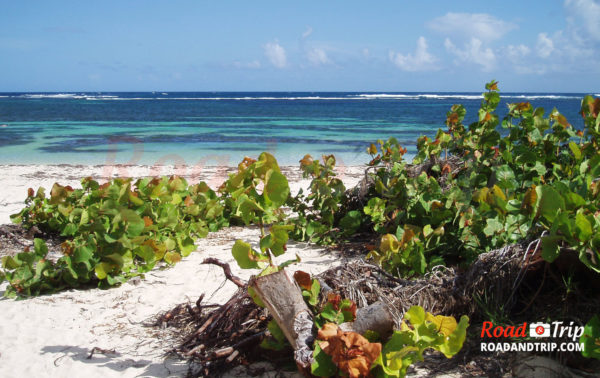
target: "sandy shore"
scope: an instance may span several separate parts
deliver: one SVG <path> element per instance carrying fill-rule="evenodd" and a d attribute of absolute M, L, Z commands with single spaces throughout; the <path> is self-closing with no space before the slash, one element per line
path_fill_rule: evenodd
<path fill-rule="evenodd" d="M 133 280 L 119 287 L 108 290 L 70 290 L 58 294 L 20 301 L 0 299 L 0 377 L 42 376 L 47 377 L 152 377 L 183 376 L 188 367 L 179 361 L 164 359 L 163 353 L 171 347 L 172 337 L 168 328 L 164 330 L 145 326 L 156 315 L 186 301 L 194 302 L 201 294 L 205 294 L 205 302 L 224 303 L 237 288 L 225 279 L 219 267 L 200 264 L 205 257 L 215 257 L 230 263 L 234 274 L 246 280 L 254 272 L 240 270 L 229 252 L 236 238 L 256 243 L 259 235 L 257 229 L 236 227 L 222 230 L 199 241 L 197 251 L 172 268 L 152 271 L 142 280 Z M 54 165 L 3 166 L 0 169 L 2 184 L 0 188 L 0 223 L 8 223 L 10 214 L 17 212 L 22 208 L 27 189 L 42 186 L 49 188 L 57 181 L 64 185 L 79 186 L 79 178 L 90 176 L 102 181 L 109 177 L 124 176 L 137 177 L 177 173 L 193 183 L 203 180 L 216 188 L 227 176 L 228 168 L 205 168 L 197 172 L 174 167 L 124 166 L 119 167 Z M 292 243 L 281 260 L 293 258 L 297 253 L 303 260 L 292 268 L 316 273 L 343 262 L 338 257 L 319 248 L 302 243 Z M 298 167 L 285 167 L 281 169 L 287 175 L 293 192 L 308 186 L 309 180 L 302 180 Z M 338 173 L 348 188 L 362 179 L 363 169 L 358 167 L 347 167 Z M 93 348 L 114 351 L 114 354 L 95 354 L 88 359 Z M 5 283 L 0 286 L 0 296 L 6 288 Z"/>

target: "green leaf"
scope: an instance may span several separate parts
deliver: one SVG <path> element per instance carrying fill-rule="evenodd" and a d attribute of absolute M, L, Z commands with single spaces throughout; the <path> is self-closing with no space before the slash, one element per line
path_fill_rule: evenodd
<path fill-rule="evenodd" d="M 581 151 L 578 146 L 575 142 L 571 141 L 568 145 L 573 154 L 574 158 L 575 156 L 576 161 L 578 161 L 580 160 L 582 156 Z"/>
<path fill-rule="evenodd" d="M 283 332 L 275 320 L 276 319 L 271 319 L 268 324 L 267 327 L 271 334 L 276 340 L 280 342 L 285 342 L 286 338 Z"/>
<path fill-rule="evenodd" d="M 600 154 L 597 154 L 589 160 L 590 174 L 593 178 L 597 178 L 600 177 Z"/>
<path fill-rule="evenodd" d="M 89 221 L 89 213 L 87 209 L 84 209 L 81 214 L 80 222 L 79 224 L 80 226 L 83 225 L 87 224 Z"/>
<path fill-rule="evenodd" d="M 43 239 L 35 238 L 34 241 L 34 251 L 37 257 L 44 258 L 48 252 L 48 249 L 46 244 L 44 240 Z"/>
<path fill-rule="evenodd" d="M 314 350 L 313 355 L 314 361 L 311 365 L 311 372 L 314 376 L 321 377 L 328 377 L 337 376 L 338 369 L 332 361 L 332 357 L 328 355 L 321 349 L 318 340 L 314 345 Z"/>
<path fill-rule="evenodd" d="M 232 249 L 232 254 L 235 259 L 240 267 L 244 269 L 260 268 L 259 262 L 264 261 L 268 261 L 267 257 L 253 250 L 250 244 L 246 243 L 241 240 L 236 240 L 236 241 Z"/>
<path fill-rule="evenodd" d="M 318 303 L 319 296 L 321 288 L 319 281 L 317 279 L 313 279 L 311 283 L 310 291 L 306 290 L 303 290 L 303 296 L 304 296 L 308 299 L 308 303 L 313 306 L 316 306 Z"/>
<path fill-rule="evenodd" d="M 274 319 L 271 319 L 268 324 L 267 327 L 272 337 L 264 338 L 260 345 L 262 348 L 274 350 L 278 351 L 284 349 L 288 344 L 285 336 L 283 332 Z"/>
<path fill-rule="evenodd" d="M 560 247 L 558 243 L 562 238 L 559 236 L 545 236 L 541 238 L 542 254 L 543 259 L 549 262 L 553 262 L 558 256 L 560 252 Z"/>
<path fill-rule="evenodd" d="M 415 327 L 420 325 L 424 323 L 425 321 L 425 311 L 422 307 L 418 306 L 413 306 L 409 308 L 409 310 L 405 313 L 404 318 L 407 320 Z"/>
<path fill-rule="evenodd" d="M 78 231 L 78 226 L 72 223 L 68 223 L 63 229 L 61 233 L 61 236 L 71 236 L 75 235 Z"/>
<path fill-rule="evenodd" d="M 181 238 L 177 238 L 177 242 L 182 256 L 186 257 L 192 252 L 197 249 L 193 239 L 190 237 L 185 237 L 182 241 Z"/>
<path fill-rule="evenodd" d="M 465 315 L 463 315 L 458 323 L 457 327 L 451 335 L 445 339 L 444 343 L 440 345 L 438 350 L 444 354 L 448 358 L 450 358 L 460 351 L 463 345 L 464 341 L 466 337 L 466 331 L 469 325 L 469 318 Z"/>
<path fill-rule="evenodd" d="M 582 335 L 578 341 L 583 344 L 584 348 L 582 355 L 587 358 L 593 358 L 600 359 L 600 319 L 598 315 L 594 315 L 588 322 L 584 327 L 584 331 Z"/>
<path fill-rule="evenodd" d="M 129 237 L 139 236 L 143 230 L 145 226 L 145 222 L 135 211 L 128 209 L 122 209 L 118 215 L 113 219 L 113 223 L 123 222 L 124 223 Z"/>
<path fill-rule="evenodd" d="M 269 170 L 266 175 L 265 180 L 265 184 L 264 193 L 265 197 L 276 209 L 285 203 L 289 195 L 290 191 L 287 178 L 282 174 L 278 171 L 274 170 Z"/>
<path fill-rule="evenodd" d="M 565 200 L 565 204 L 567 208 L 568 209 L 573 210 L 580 207 L 584 206 L 586 203 L 585 199 L 578 194 L 573 192 L 569 192 L 565 194 L 564 193 L 563 197 Z"/>
<path fill-rule="evenodd" d="M 548 185 L 544 185 L 536 187 L 536 191 L 538 199 L 538 202 L 537 206 L 538 210 L 538 214 L 546 218 L 549 222 L 553 222 L 556 216 L 559 211 L 565 208 L 564 200 L 562 197 L 555 189 Z"/>
<path fill-rule="evenodd" d="M 263 213 L 264 209 L 255 202 L 255 201 L 245 197 L 239 206 L 239 212 L 245 224 L 247 225 L 253 222 L 256 216 L 256 213 Z"/>
<path fill-rule="evenodd" d="M 83 246 L 79 246 L 74 249 L 74 253 L 73 256 L 72 261 L 76 263 L 89 263 L 89 260 L 93 257 L 94 253 L 94 248 L 90 246 L 84 245 Z"/>
<path fill-rule="evenodd" d="M 362 217 L 360 212 L 356 210 L 352 210 L 347 213 L 340 221 L 340 227 L 342 231 L 345 235 L 351 235 L 355 233 L 360 227 L 362 222 Z"/>
<path fill-rule="evenodd" d="M 590 222 L 585 215 L 580 212 L 576 213 L 575 226 L 577 234 L 577 238 L 584 243 L 588 241 L 593 235 L 592 226 Z"/>
<path fill-rule="evenodd" d="M 16 260 L 11 256 L 6 256 L 2 257 L 2 265 L 4 269 L 14 270 L 21 266 L 21 262 L 20 262 Z"/>
<path fill-rule="evenodd" d="M 97 264 L 96 264 L 94 268 L 95 272 L 96 275 L 99 280 L 102 280 L 106 278 L 108 274 L 112 272 L 113 270 L 114 265 L 106 262 L 102 262 Z"/>
<path fill-rule="evenodd" d="M 265 305 L 258 295 L 255 290 L 252 286 L 249 286 L 248 289 L 248 293 L 253 300 L 255 304 L 262 308 L 263 308 L 267 307 Z"/>
<path fill-rule="evenodd" d="M 505 226 L 496 218 L 488 218 L 486 221 L 486 226 L 483 230 L 486 236 L 490 237 L 504 229 L 502 228 Z"/>
<path fill-rule="evenodd" d="M 498 186 L 503 189 L 510 189 L 514 188 L 515 184 L 515 176 L 513 170 L 507 165 L 501 165 L 496 168 L 494 172 L 496 176 Z"/>

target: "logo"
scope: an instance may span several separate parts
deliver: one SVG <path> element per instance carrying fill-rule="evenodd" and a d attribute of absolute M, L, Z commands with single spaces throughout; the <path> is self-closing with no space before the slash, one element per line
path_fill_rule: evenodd
<path fill-rule="evenodd" d="M 555 321 L 550 324 L 541 322 L 529 323 L 525 322 L 519 325 L 496 325 L 489 321 L 483 321 L 480 338 L 488 340 L 482 340 L 481 347 L 481 351 L 492 352 L 550 352 L 563 351 L 567 352 L 580 351 L 584 351 L 584 344 L 578 341 L 584 331 L 584 326 L 576 326 L 572 321 L 568 326 L 561 321 Z M 527 336 L 532 339 L 551 338 L 546 341 L 538 340 L 527 340 Z"/>
<path fill-rule="evenodd" d="M 529 336 L 532 337 L 540 338 L 545 337 L 549 337 L 550 335 L 550 324 L 538 322 L 539 323 L 534 323 L 530 324 L 529 329 Z"/>

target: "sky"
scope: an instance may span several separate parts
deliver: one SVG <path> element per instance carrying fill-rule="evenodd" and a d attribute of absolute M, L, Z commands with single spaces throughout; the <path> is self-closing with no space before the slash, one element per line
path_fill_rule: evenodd
<path fill-rule="evenodd" d="M 73 91 L 469 91 L 481 92 L 485 83 L 497 79 L 503 92 L 550 92 L 597 93 L 600 89 L 600 0 L 550 0 L 458 1 L 436 0 L 356 1 L 352 0 L 306 1 L 202 1 L 198 0 L 144 1 L 20 1 L 0 0 L 0 92 Z"/>

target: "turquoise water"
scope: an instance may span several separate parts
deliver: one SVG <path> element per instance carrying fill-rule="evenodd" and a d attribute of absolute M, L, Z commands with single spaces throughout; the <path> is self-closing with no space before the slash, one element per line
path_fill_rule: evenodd
<path fill-rule="evenodd" d="M 433 135 L 438 128 L 444 128 L 445 114 L 454 103 L 462 103 L 467 109 L 467 121 L 474 121 L 481 99 L 480 94 L 416 93 L 373 94 L 351 93 L 277 93 L 0 93 L 0 164 L 138 164 L 235 165 L 245 156 L 256 156 L 264 150 L 274 153 L 281 164 L 296 165 L 306 152 L 318 158 L 321 154 L 335 154 L 340 164 L 351 165 L 366 163 L 370 158 L 364 151 L 371 141 L 394 136 L 414 154 L 416 140 L 421 134 Z M 530 101 L 549 110 L 556 106 L 577 127 L 581 127 L 578 112 L 583 94 L 507 94 L 498 109 L 502 116 L 506 102 Z"/>

